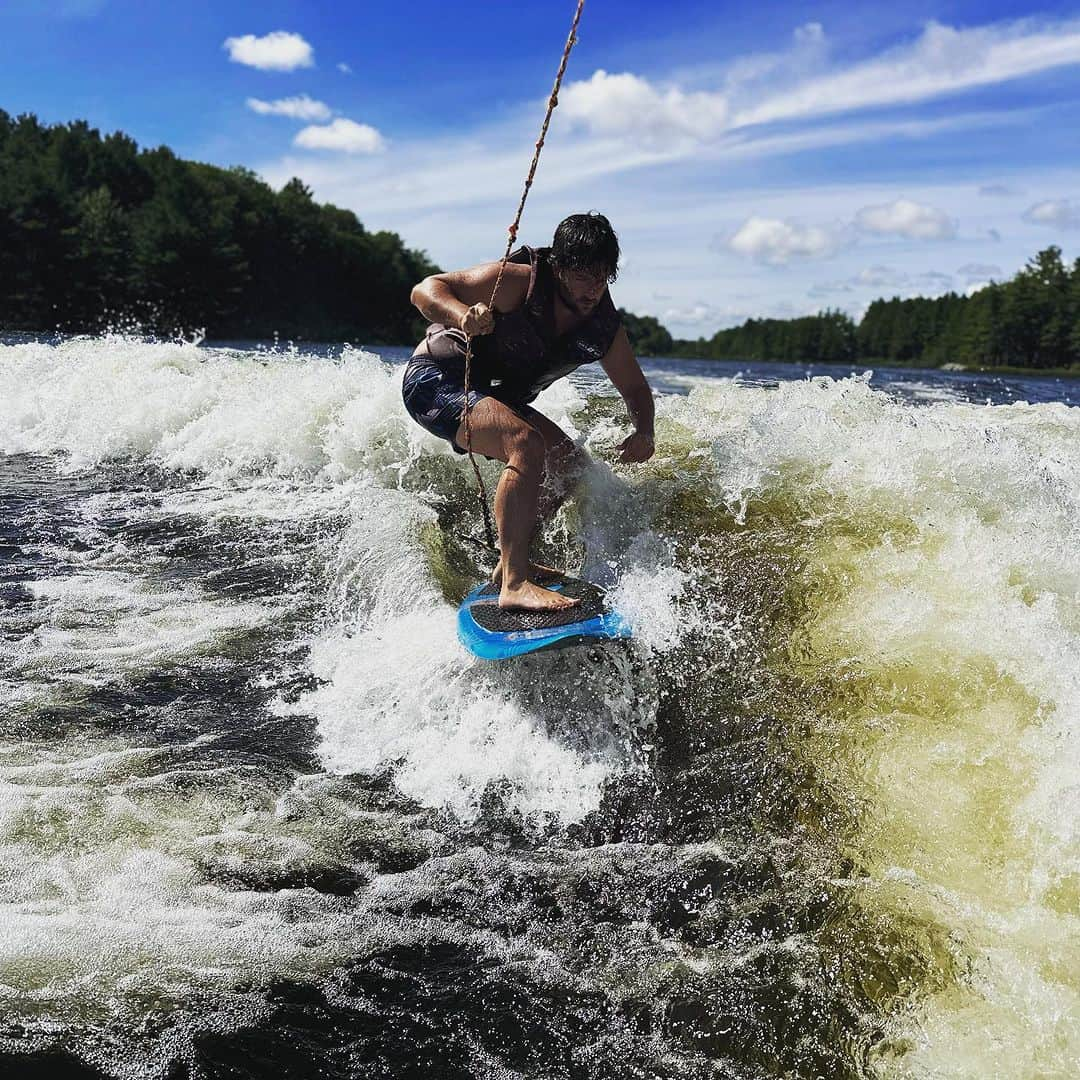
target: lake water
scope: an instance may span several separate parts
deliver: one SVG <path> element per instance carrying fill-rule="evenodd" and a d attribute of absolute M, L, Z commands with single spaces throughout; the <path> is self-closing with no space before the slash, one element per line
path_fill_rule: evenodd
<path fill-rule="evenodd" d="M 0 344 L 0 999 L 0 1069 L 14 1078 L 448 1078 L 1075 1077 L 1080 1059 L 1080 382 L 1025 377 L 690 361 L 644 361 L 658 398 L 657 456 L 645 466 L 620 466 L 613 449 L 627 431 L 620 401 L 588 370 L 548 390 L 537 404 L 589 450 L 593 463 L 578 494 L 543 531 L 540 554 L 605 582 L 636 639 L 486 665 L 456 643 L 455 604 L 481 573 L 467 537 L 481 532 L 470 465 L 409 420 L 399 400 L 404 350 L 202 347 L 108 337 Z"/>

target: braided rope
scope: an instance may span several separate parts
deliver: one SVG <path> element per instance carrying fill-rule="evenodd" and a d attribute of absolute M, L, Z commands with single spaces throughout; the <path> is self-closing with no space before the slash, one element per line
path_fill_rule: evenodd
<path fill-rule="evenodd" d="M 578 0 L 576 10 L 557 73 L 538 140 L 513 223 L 509 227 L 506 247 L 492 291 L 488 306 L 494 316 L 496 298 L 511 251 L 515 242 L 528 195 L 532 185 L 553 112 L 558 103 L 558 95 L 571 51 L 577 40 L 576 34 L 586 0 Z M 477 482 L 488 547 L 495 553 L 499 551 L 493 530 L 485 485 L 472 448 L 471 409 L 470 393 L 472 357 L 472 335 L 466 334 L 465 378 L 464 382 L 465 404 L 463 416 L 466 432 L 466 447 Z"/>

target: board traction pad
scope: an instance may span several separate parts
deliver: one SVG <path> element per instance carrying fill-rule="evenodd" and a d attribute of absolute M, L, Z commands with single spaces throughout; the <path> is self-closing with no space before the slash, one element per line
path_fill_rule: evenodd
<path fill-rule="evenodd" d="M 561 595 L 581 600 L 579 605 L 559 610 L 541 611 L 517 610 L 505 610 L 498 607 L 497 601 L 500 589 L 492 582 L 481 591 L 479 600 L 470 607 L 473 620 L 485 630 L 497 633 L 509 633 L 521 630 L 553 629 L 585 621 L 602 613 L 604 609 L 604 593 L 591 583 L 574 579 L 550 579 L 552 583 L 562 584 L 558 591 Z M 485 598 L 490 595 L 492 599 L 487 603 Z"/>
<path fill-rule="evenodd" d="M 591 583 L 576 578 L 551 575 L 538 579 L 538 583 L 564 595 L 579 599 L 581 603 L 573 607 L 550 611 L 505 610 L 498 608 L 499 587 L 489 581 L 476 587 L 463 599 L 458 612 L 458 637 L 477 658 L 488 660 L 506 659 L 542 649 L 558 648 L 582 642 L 630 638 L 631 629 L 618 613 L 607 607 L 603 590 Z"/>

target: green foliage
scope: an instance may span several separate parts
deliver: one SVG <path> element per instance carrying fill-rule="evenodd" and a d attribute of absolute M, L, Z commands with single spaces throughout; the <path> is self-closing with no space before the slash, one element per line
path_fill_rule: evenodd
<path fill-rule="evenodd" d="M 673 340 L 670 333 L 653 316 L 637 316 L 623 309 L 618 310 L 633 350 L 639 356 L 672 356 Z"/>
<path fill-rule="evenodd" d="M 121 132 L 103 137 L 84 122 L 43 126 L 32 114 L 14 118 L 0 109 L 0 329 L 90 331 L 133 323 L 163 333 L 201 330 L 214 337 L 273 337 L 411 344 L 423 328 L 408 298 L 412 285 L 437 270 L 424 253 L 408 250 L 394 232 L 368 232 L 352 212 L 314 201 L 311 191 L 296 178 L 276 192 L 246 168 L 223 169 L 179 159 L 165 147 L 143 152 Z M 633 348 L 640 355 L 815 362 L 883 361 L 905 364 L 1060 368 L 1080 366 L 1080 259 L 1066 266 L 1058 246 L 1040 251 L 1011 281 L 989 285 L 971 296 L 874 300 L 858 325 L 838 310 L 790 320 L 756 319 L 696 341 L 674 340 L 656 318 L 620 312 Z"/>
<path fill-rule="evenodd" d="M 858 329 L 859 354 L 888 361 L 917 362 L 932 365 L 951 363 L 976 367 L 1011 366 L 1037 368 L 1064 368 L 1080 363 L 1080 261 L 1067 268 L 1056 245 L 1039 252 L 1010 282 L 990 284 L 967 298 L 951 293 L 935 299 L 878 300 L 871 304 Z"/>
<path fill-rule="evenodd" d="M 710 340 L 700 339 L 696 342 L 676 341 L 674 355 L 719 359 L 770 360 L 790 362 L 825 361 L 845 362 L 856 358 L 856 332 L 854 322 L 840 311 L 826 311 L 815 315 L 790 320 L 768 319 L 751 319 L 740 326 L 719 331 Z"/>
<path fill-rule="evenodd" d="M 710 339 L 674 341 L 671 355 L 704 358 L 789 361 L 865 361 L 932 366 L 950 363 L 979 368 L 1001 366 L 1060 369 L 1080 366 L 1080 258 L 1067 267 L 1056 245 L 1039 252 L 1010 282 L 991 283 L 967 298 L 952 292 L 938 298 L 879 299 L 872 302 L 857 327 L 839 311 L 790 320 L 752 319 L 738 327 L 720 331 Z"/>
<path fill-rule="evenodd" d="M 412 285 L 438 269 L 421 253 L 408 250 L 394 232 L 369 233 L 352 212 L 314 202 L 310 191 L 295 178 L 277 193 L 246 168 L 223 169 L 179 159 L 165 147 L 141 152 L 132 140 L 119 133 L 103 137 L 83 122 L 45 127 L 32 114 L 13 118 L 0 109 L 0 329 L 88 331 L 131 322 L 162 333 L 201 330 L 214 337 L 287 337 L 393 343 L 414 341 L 416 313 L 408 299 Z"/>

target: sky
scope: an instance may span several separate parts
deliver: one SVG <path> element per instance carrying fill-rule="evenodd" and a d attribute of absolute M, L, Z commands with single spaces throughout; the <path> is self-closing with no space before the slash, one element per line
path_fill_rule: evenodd
<path fill-rule="evenodd" d="M 843 2 L 746 4 L 715 0 L 588 0 L 523 222 L 521 240 L 543 246 L 563 216 L 590 209 L 605 212 L 618 232 L 624 255 L 612 296 L 621 307 L 660 319 L 676 336 L 697 338 L 752 317 L 789 317 L 837 307 L 858 318 L 873 298 L 967 292 L 1010 276 L 1040 249 L 1056 243 L 1069 259 L 1080 255 L 1080 5 L 922 0 L 889 4 Z M 370 230 L 390 229 L 447 270 L 500 257 L 575 7 L 574 0 L 380 3 L 277 0 L 178 4 L 127 0 L 0 0 L 0 109 L 57 123 L 81 118 L 103 131 L 123 130 L 145 146 L 167 145 L 186 158 L 252 168 L 276 188 L 297 175 L 319 199 L 352 209 Z"/>

